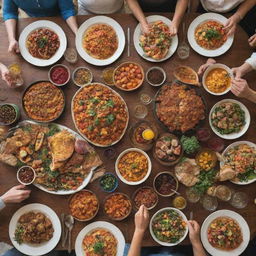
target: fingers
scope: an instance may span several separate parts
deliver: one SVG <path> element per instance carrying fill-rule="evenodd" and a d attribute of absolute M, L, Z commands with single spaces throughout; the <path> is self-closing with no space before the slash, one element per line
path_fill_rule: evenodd
<path fill-rule="evenodd" d="M 256 34 L 255 34 L 249 38 L 248 41 L 248 42 L 252 42 L 255 38 L 256 40 Z"/>
<path fill-rule="evenodd" d="M 203 74 L 205 70 L 206 70 L 209 65 L 207 64 L 203 64 L 205 65 L 200 66 L 198 71 L 198 75 L 199 75 Z"/>
<path fill-rule="evenodd" d="M 26 186 L 21 184 L 19 185 L 13 187 L 13 188 L 18 190 L 22 190 L 22 189 L 26 188 Z"/>

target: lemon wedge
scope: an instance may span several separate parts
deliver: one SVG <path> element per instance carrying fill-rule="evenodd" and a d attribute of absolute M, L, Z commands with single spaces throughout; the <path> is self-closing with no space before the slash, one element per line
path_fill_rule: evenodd
<path fill-rule="evenodd" d="M 142 134 L 143 139 L 148 140 L 152 140 L 155 136 L 154 132 L 152 131 L 154 130 L 149 129 L 145 129 Z"/>

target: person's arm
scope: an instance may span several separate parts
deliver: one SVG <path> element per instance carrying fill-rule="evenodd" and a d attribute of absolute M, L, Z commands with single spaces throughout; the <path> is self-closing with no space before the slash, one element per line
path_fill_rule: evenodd
<path fill-rule="evenodd" d="M 146 34 L 149 33 L 149 25 L 143 12 L 137 0 L 127 0 L 127 3 L 130 9 L 136 18 L 139 22 L 141 26 L 142 32 Z"/>
<path fill-rule="evenodd" d="M 4 19 L 7 32 L 8 38 L 9 43 L 8 52 L 14 52 L 18 53 L 19 52 L 19 48 L 18 43 L 16 39 L 16 25 L 18 17 L 18 8 L 15 3 L 11 0 L 4 0 L 3 5 L 3 19 Z"/>
<path fill-rule="evenodd" d="M 128 254 L 128 256 L 140 256 L 141 245 L 146 228 L 147 229 L 149 221 L 149 214 L 147 209 L 143 204 L 135 215 L 135 229 L 133 237 L 130 248 Z"/>
<path fill-rule="evenodd" d="M 8 69 L 4 64 L 0 62 L 0 73 L 3 81 L 4 80 L 7 84 L 7 85 L 11 87 L 13 86 L 13 82 L 11 78 L 10 73 Z"/>
<path fill-rule="evenodd" d="M 247 0 L 240 4 L 240 5 L 236 12 L 229 18 L 225 26 L 225 30 L 228 31 L 228 35 L 230 35 L 234 34 L 235 30 L 236 30 L 236 26 L 245 16 L 250 9 L 255 6 L 256 2 L 256 0 Z"/>
<path fill-rule="evenodd" d="M 187 223 L 189 231 L 189 237 L 192 245 L 193 251 L 193 255 L 196 256 L 207 256 L 205 251 L 202 245 L 199 234 L 200 230 L 200 226 L 199 225 L 196 221 L 192 220 L 188 221 Z"/>
<path fill-rule="evenodd" d="M 30 194 L 31 191 L 26 189 L 25 191 L 26 186 L 22 185 L 18 185 L 13 187 L 9 190 L 3 195 L 0 198 L 0 210 L 4 208 L 6 204 L 11 203 L 19 203 L 28 198 Z"/>
<path fill-rule="evenodd" d="M 171 26 L 170 27 L 170 31 L 171 35 L 176 35 L 178 31 L 179 26 L 188 6 L 188 4 L 189 0 L 178 0 L 177 4 L 176 5 L 175 11 Z"/>
<path fill-rule="evenodd" d="M 78 27 L 75 15 L 76 15 L 75 9 L 72 0 L 59 0 L 58 3 L 60 10 L 62 16 L 64 20 L 66 20 L 67 23 L 71 30 L 76 34 Z"/>
<path fill-rule="evenodd" d="M 254 103 L 256 103 L 256 91 L 252 90 L 249 86 L 246 80 L 242 79 L 233 79 L 232 81 L 231 92 L 238 97 L 244 98 L 249 100 L 250 101 Z"/>
<path fill-rule="evenodd" d="M 247 73 L 253 70 L 256 70 L 256 53 L 253 53 L 251 57 L 246 60 L 244 64 L 238 67 L 232 68 L 233 73 L 236 79 L 240 79 L 241 78 Z"/>
<path fill-rule="evenodd" d="M 206 63 L 200 66 L 198 70 L 198 75 L 202 75 L 209 66 L 211 66 L 211 65 L 216 63 L 216 61 L 214 59 L 210 58 L 209 58 Z"/>

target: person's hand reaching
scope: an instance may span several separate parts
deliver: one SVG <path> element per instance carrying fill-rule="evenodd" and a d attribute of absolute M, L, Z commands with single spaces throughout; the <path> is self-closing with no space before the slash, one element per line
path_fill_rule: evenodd
<path fill-rule="evenodd" d="M 250 94 L 252 94 L 252 92 L 246 80 L 239 78 L 241 79 L 233 79 L 231 83 L 232 84 L 231 88 L 231 92 L 238 97 L 245 98 L 250 98 Z"/>
<path fill-rule="evenodd" d="M 206 63 L 200 66 L 198 70 L 198 75 L 202 75 L 209 66 L 211 66 L 211 65 L 216 63 L 216 61 L 214 59 L 210 58 L 209 58 Z"/>
<path fill-rule="evenodd" d="M 197 243 L 201 243 L 200 240 L 200 228 L 199 224 L 195 221 L 193 220 L 189 220 L 187 223 L 189 231 L 189 237 L 192 244 L 192 245 Z"/>
<path fill-rule="evenodd" d="M 148 209 L 143 205 L 141 205 L 139 209 L 135 215 L 135 232 L 137 232 L 144 233 L 148 226 L 149 222 L 149 216 Z"/>
<path fill-rule="evenodd" d="M 252 47 L 256 47 L 256 33 L 248 39 L 249 45 Z"/>
<path fill-rule="evenodd" d="M 11 53 L 11 52 L 18 53 L 20 52 L 19 47 L 17 40 L 14 39 L 9 42 L 8 52 Z"/>
<path fill-rule="evenodd" d="M 2 196 L 1 197 L 5 204 L 6 203 L 19 203 L 26 199 L 30 196 L 31 191 L 26 189 L 25 190 L 26 186 L 22 185 L 18 185 L 13 187 L 9 190 Z"/>

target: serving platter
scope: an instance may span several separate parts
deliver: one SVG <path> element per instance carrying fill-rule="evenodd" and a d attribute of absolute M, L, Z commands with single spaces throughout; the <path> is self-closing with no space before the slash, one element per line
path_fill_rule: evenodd
<path fill-rule="evenodd" d="M 76 41 L 75 39 L 76 48 L 80 56 L 87 62 L 93 65 L 99 66 L 103 66 L 111 64 L 119 58 L 123 51 L 125 46 L 125 37 L 124 32 L 120 24 L 110 17 L 98 15 L 98 16 L 93 17 L 88 19 L 80 26 L 76 35 Z M 115 31 L 118 38 L 118 47 L 114 54 L 110 57 L 106 59 L 97 59 L 91 56 L 87 53 L 83 47 L 82 42 L 85 31 L 92 26 L 97 24 L 106 24 L 113 28 Z"/>
<path fill-rule="evenodd" d="M 236 139 L 244 135 L 248 129 L 250 125 L 250 120 L 251 120 L 249 111 L 248 110 L 245 105 L 238 101 L 233 99 L 225 99 L 216 103 L 211 109 L 209 115 L 209 124 L 213 132 L 220 137 L 224 139 L 231 140 Z M 230 102 L 236 104 L 238 104 L 245 114 L 245 122 L 246 122 L 242 129 L 238 132 L 236 133 L 234 132 L 230 134 L 222 134 L 216 130 L 216 129 L 212 124 L 211 118 L 212 114 L 216 107 L 217 107 L 221 104 L 226 102 Z"/>
<path fill-rule="evenodd" d="M 63 190 L 53 191 L 49 190 L 45 187 L 39 184 L 33 183 L 33 185 L 34 185 L 41 190 L 48 193 L 58 195 L 69 195 L 79 191 L 86 187 L 90 180 L 93 174 L 93 170 L 96 168 L 92 168 L 88 175 L 84 180 L 82 184 L 75 190 Z M 15 130 L 28 124 L 35 124 L 43 126 L 47 126 L 49 124 L 43 124 L 28 120 L 23 120 L 25 121 L 20 122 L 17 126 L 11 129 L 11 132 L 9 132 L 8 137 L 10 137 L 15 131 Z M 80 140 L 84 140 L 80 135 L 69 128 L 65 126 L 55 123 L 50 123 L 54 125 L 55 125 L 61 130 L 66 130 L 75 136 L 75 138 Z"/>
<path fill-rule="evenodd" d="M 208 216 L 204 221 L 201 228 L 201 240 L 204 247 L 206 249 L 208 253 L 212 255 L 225 256 L 237 256 L 241 254 L 246 248 L 250 240 L 250 230 L 248 225 L 244 218 L 239 214 L 233 211 L 229 210 L 218 210 Z M 229 217 L 237 221 L 241 229 L 243 237 L 243 241 L 239 247 L 233 250 L 227 251 L 222 250 L 215 248 L 209 243 L 208 238 L 208 228 L 212 221 L 219 217 Z"/>
<path fill-rule="evenodd" d="M 188 41 L 193 50 L 200 54 L 200 55 L 208 57 L 216 57 L 221 55 L 225 53 L 225 52 L 229 50 L 233 43 L 234 37 L 234 35 L 229 36 L 224 44 L 220 47 L 214 50 L 209 50 L 202 47 L 198 45 L 195 39 L 195 35 L 194 34 L 197 27 L 201 24 L 208 21 L 216 21 L 225 25 L 228 19 L 222 15 L 215 13 L 206 13 L 199 16 L 193 20 L 188 29 L 187 35 L 188 39 Z"/>
<path fill-rule="evenodd" d="M 125 101 L 121 95 L 111 88 L 101 83 L 91 83 L 77 90 L 72 99 L 71 103 L 71 107 L 72 119 L 75 126 L 80 135 L 89 142 L 95 146 L 102 147 L 107 147 L 112 146 L 119 142 L 123 137 L 127 129 L 129 121 L 129 113 L 127 105 Z M 110 144 L 106 145 L 99 144 L 92 141 L 84 134 L 83 134 L 77 126 L 74 115 L 74 110 L 73 112 L 74 105 L 74 101 L 76 97 L 83 89 L 84 88 L 90 85 L 95 85 L 97 84 L 111 90 L 111 92 L 118 96 L 123 102 L 125 105 L 126 112 L 127 114 L 127 118 L 126 125 L 122 134 L 118 139 Z"/>
<path fill-rule="evenodd" d="M 220 167 L 221 167 L 225 164 L 224 160 L 225 162 L 225 156 L 226 152 L 227 152 L 232 148 L 239 145 L 243 144 L 247 144 L 247 145 L 256 149 L 256 144 L 253 143 L 249 141 L 239 141 L 235 142 L 231 144 L 227 147 L 226 148 L 223 152 L 222 155 L 222 160 L 220 162 Z M 233 183 L 239 185 L 247 185 L 255 182 L 256 181 L 256 177 L 252 179 L 247 181 L 241 181 L 229 180 Z"/>
<path fill-rule="evenodd" d="M 22 253 L 28 255 L 34 256 L 38 256 L 43 255 L 53 250 L 58 243 L 60 239 L 62 230 L 60 221 L 56 213 L 49 207 L 45 205 L 37 203 L 32 203 L 34 204 L 29 204 L 22 207 L 14 213 L 9 224 L 9 236 L 12 243 L 15 248 Z M 14 239 L 14 235 L 18 220 L 19 220 L 20 216 L 30 211 L 41 212 L 47 217 L 51 220 L 54 230 L 53 236 L 49 241 L 41 243 L 37 245 L 22 243 L 24 244 L 20 244 Z"/>
<path fill-rule="evenodd" d="M 85 254 L 84 250 L 83 249 L 83 240 L 86 234 L 96 229 L 101 228 L 105 229 L 111 232 L 115 237 L 118 242 L 117 247 L 117 252 L 116 256 L 123 256 L 125 245 L 125 240 L 123 235 L 119 228 L 118 228 L 114 225 L 108 222 L 102 221 L 99 221 L 91 223 L 83 228 L 78 235 L 75 242 L 75 252 L 77 256 L 84 256 Z"/>
<path fill-rule="evenodd" d="M 135 29 L 134 33 L 133 38 L 134 45 L 137 52 L 141 57 L 148 61 L 153 62 L 161 62 L 166 60 L 170 58 L 175 52 L 178 46 L 178 36 L 176 35 L 172 37 L 172 40 L 171 45 L 167 54 L 165 57 L 159 60 L 154 59 L 148 56 L 146 56 L 143 50 L 140 45 L 140 36 L 142 32 L 141 33 L 141 28 L 140 24 L 138 24 Z M 172 21 L 169 19 L 163 16 L 159 15 L 153 15 L 146 17 L 146 20 L 150 23 L 157 21 L 162 21 L 169 26 L 171 25 Z"/>
<path fill-rule="evenodd" d="M 45 20 L 40 20 L 32 23 L 25 27 L 21 33 L 19 39 L 19 44 L 20 52 L 22 56 L 25 60 L 33 65 L 42 67 L 51 65 L 57 62 L 63 55 L 66 49 L 67 45 L 67 41 L 66 36 L 64 32 L 60 26 L 55 23 L 51 21 Z M 39 28 L 47 28 L 51 30 L 57 34 L 59 38 L 60 44 L 59 48 L 58 49 L 54 55 L 49 59 L 41 59 L 33 57 L 29 52 L 26 46 L 26 42 L 28 37 L 30 33 L 37 29 L 41 29 Z"/>

